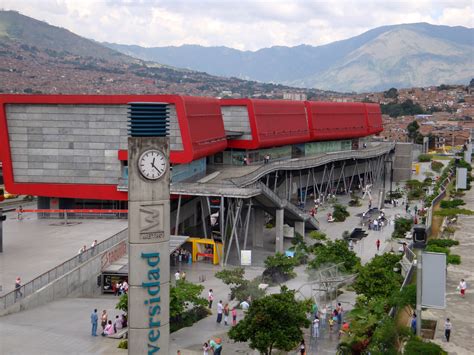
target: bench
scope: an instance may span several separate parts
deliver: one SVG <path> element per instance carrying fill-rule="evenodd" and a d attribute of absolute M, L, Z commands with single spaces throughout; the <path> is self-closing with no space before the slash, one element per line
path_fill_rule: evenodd
<path fill-rule="evenodd" d="M 212 262 L 214 255 L 215 254 L 209 253 L 196 253 L 196 257 L 200 257 L 200 256 L 202 257 L 211 259 Z"/>
<path fill-rule="evenodd" d="M 106 336 L 109 338 L 120 339 L 124 338 L 128 338 L 128 327 L 121 329 L 116 333 Z"/>

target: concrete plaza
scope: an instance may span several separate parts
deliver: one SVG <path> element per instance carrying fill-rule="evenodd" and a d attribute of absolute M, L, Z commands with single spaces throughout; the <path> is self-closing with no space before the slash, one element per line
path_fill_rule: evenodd
<path fill-rule="evenodd" d="M 44 273 L 76 255 L 81 247 L 85 244 L 88 249 L 96 238 L 100 242 L 117 233 L 127 227 L 127 220 L 105 220 L 101 219 L 93 220 L 82 219 L 69 221 L 71 224 L 65 225 L 62 220 L 50 219 L 38 219 L 35 214 L 24 214 L 23 219 L 18 221 L 16 212 L 6 212 L 7 219 L 3 224 L 3 253 L 0 253 L 0 284 L 2 288 L 0 294 L 14 289 L 16 277 L 20 276 L 23 284 Z"/>

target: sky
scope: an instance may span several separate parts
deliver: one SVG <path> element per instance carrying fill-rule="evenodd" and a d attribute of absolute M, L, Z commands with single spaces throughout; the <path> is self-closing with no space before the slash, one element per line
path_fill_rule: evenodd
<path fill-rule="evenodd" d="M 264 1 L 256 0 L 121 0 L 0 0 L 0 8 L 19 11 L 23 14 L 69 30 L 84 37 L 96 40 L 125 44 L 134 44 L 147 47 L 177 46 L 185 44 L 197 44 L 205 46 L 225 46 L 243 50 L 255 50 L 273 46 L 320 45 L 352 37 L 379 26 L 405 23 L 424 22 L 441 25 L 474 27 L 473 0 L 418 0 L 404 1 L 382 0 L 329 0 L 325 1 L 313 0 L 268 0 Z"/>

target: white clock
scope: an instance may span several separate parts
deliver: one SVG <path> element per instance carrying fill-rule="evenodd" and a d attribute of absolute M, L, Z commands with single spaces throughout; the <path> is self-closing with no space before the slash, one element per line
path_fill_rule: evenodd
<path fill-rule="evenodd" d="M 156 180 L 162 177 L 166 171 L 167 167 L 167 159 L 164 154 L 164 153 L 159 150 L 152 149 L 144 152 L 140 155 L 138 162 L 138 166 L 139 170 L 143 177 L 150 180 Z"/>

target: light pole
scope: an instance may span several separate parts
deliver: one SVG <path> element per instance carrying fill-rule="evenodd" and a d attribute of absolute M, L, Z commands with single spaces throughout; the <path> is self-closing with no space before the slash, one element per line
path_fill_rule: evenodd
<path fill-rule="evenodd" d="M 426 227 L 423 225 L 418 225 L 414 227 L 413 234 L 413 247 L 415 250 L 416 255 L 417 277 L 416 300 L 416 335 L 421 336 L 422 310 L 422 251 L 426 246 L 427 238 Z"/>

